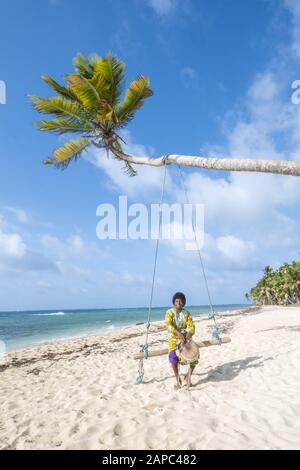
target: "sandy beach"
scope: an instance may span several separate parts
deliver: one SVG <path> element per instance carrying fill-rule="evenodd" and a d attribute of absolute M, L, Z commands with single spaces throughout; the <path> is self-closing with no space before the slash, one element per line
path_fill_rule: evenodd
<path fill-rule="evenodd" d="M 145 325 L 133 326 L 101 336 L 37 347 L 7 354 L 5 361 L 0 367 L 0 395 L 1 405 L 0 428 L 0 449 L 243 449 L 300 449 L 300 306 L 280 307 L 269 306 L 221 315 L 219 322 L 222 334 L 231 337 L 232 342 L 225 345 L 202 349 L 200 362 L 193 376 L 192 389 L 173 390 L 175 381 L 166 356 L 150 358 L 145 362 L 145 379 L 142 385 L 134 385 L 139 364 L 133 359 L 144 339 Z M 160 349 L 166 345 L 167 334 L 163 327 L 163 322 L 156 322 L 151 326 L 150 349 Z M 196 341 L 210 338 L 211 321 L 195 317 Z"/>

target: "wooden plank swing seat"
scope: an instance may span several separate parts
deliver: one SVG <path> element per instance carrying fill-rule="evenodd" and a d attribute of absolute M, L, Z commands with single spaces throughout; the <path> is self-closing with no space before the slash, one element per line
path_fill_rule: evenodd
<path fill-rule="evenodd" d="M 225 344 L 231 342 L 231 338 L 229 337 L 222 337 L 224 338 L 220 338 L 220 342 L 217 340 L 206 340 L 199 342 L 195 342 L 199 348 L 203 348 L 212 346 L 216 346 L 221 344 Z M 168 348 L 163 349 L 150 351 L 149 350 L 148 357 L 154 357 L 164 355 L 168 353 Z M 144 353 L 143 352 L 136 354 L 134 357 L 135 360 L 143 359 L 144 357 Z"/>

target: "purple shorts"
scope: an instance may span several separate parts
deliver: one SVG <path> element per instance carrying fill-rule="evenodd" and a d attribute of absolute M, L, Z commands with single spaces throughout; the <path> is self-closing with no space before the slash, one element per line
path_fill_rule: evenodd
<path fill-rule="evenodd" d="M 169 362 L 173 365 L 177 364 L 179 361 L 178 356 L 177 358 L 176 352 L 177 351 L 173 350 L 169 352 Z"/>

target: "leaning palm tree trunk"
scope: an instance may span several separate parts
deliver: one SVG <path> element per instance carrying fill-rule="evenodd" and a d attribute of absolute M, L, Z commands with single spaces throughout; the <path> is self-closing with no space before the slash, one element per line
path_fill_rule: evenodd
<path fill-rule="evenodd" d="M 228 158 L 222 158 L 193 156 L 170 154 L 156 158 L 133 156 L 128 155 L 111 146 L 110 149 L 116 157 L 131 164 L 138 164 L 154 166 L 161 166 L 174 163 L 182 166 L 195 167 L 211 170 L 236 171 L 258 172 L 279 174 L 295 176 L 300 176 L 300 162 L 287 161 L 283 160 L 264 160 L 250 159 Z"/>

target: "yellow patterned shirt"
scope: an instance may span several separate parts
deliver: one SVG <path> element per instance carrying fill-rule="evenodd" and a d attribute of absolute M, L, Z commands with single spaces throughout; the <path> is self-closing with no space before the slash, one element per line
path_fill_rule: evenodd
<path fill-rule="evenodd" d="M 165 322 L 167 330 L 169 334 L 169 352 L 175 349 L 177 344 L 178 338 L 175 332 L 175 329 L 184 335 L 188 333 L 195 334 L 195 328 L 190 312 L 184 309 L 178 314 L 176 313 L 175 309 L 172 308 L 166 311 Z"/>

